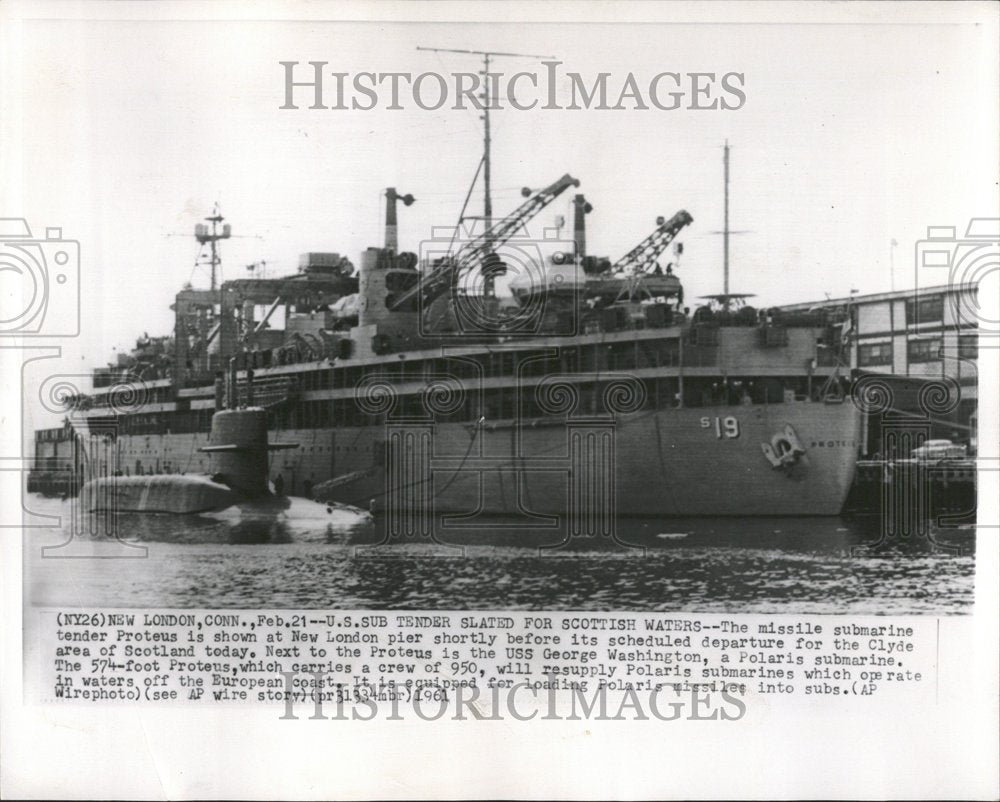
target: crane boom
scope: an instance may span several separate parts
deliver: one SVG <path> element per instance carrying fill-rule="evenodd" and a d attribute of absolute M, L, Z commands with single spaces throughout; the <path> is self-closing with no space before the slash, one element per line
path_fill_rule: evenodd
<path fill-rule="evenodd" d="M 579 187 L 580 181 L 565 173 L 559 180 L 539 191 L 509 215 L 498 221 L 481 234 L 471 239 L 427 272 L 416 286 L 397 296 L 392 305 L 393 309 L 401 308 L 420 293 L 425 304 L 448 290 L 459 277 L 480 266 L 492 249 L 507 242 L 525 224 L 570 186 Z"/>
<path fill-rule="evenodd" d="M 694 221 L 691 216 L 686 210 L 681 210 L 668 220 L 662 221 L 653 232 L 624 256 L 614 263 L 606 273 L 611 274 L 624 272 L 631 276 L 649 272 L 655 268 L 658 258 L 663 251 L 684 227 Z"/>

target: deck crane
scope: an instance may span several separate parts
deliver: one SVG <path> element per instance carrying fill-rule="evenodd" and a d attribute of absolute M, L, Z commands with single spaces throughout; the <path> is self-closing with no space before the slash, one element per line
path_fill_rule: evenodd
<path fill-rule="evenodd" d="M 693 222 L 691 215 L 685 210 L 681 210 L 668 220 L 658 218 L 657 227 L 652 233 L 625 255 L 618 260 L 605 272 L 610 277 L 622 272 L 631 277 L 652 273 L 657 266 L 657 259 L 683 228 Z"/>
<path fill-rule="evenodd" d="M 512 213 L 490 226 L 486 231 L 464 243 L 460 248 L 431 267 L 416 286 L 396 296 L 393 300 L 390 309 L 402 309 L 420 294 L 424 308 L 432 301 L 458 284 L 462 277 L 477 268 L 484 271 L 492 270 L 498 273 L 503 269 L 493 249 L 507 242 L 523 226 L 570 186 L 577 187 L 581 182 L 567 174 L 552 184 L 533 195 Z"/>

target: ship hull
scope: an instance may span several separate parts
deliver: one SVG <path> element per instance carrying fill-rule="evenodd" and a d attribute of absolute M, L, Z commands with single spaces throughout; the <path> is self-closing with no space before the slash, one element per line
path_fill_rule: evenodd
<path fill-rule="evenodd" d="M 718 516 L 839 515 L 852 483 L 862 418 L 853 404 L 791 403 L 768 405 L 724 406 L 640 411 L 611 418 L 450 423 L 401 421 L 378 426 L 271 431 L 271 441 L 297 443 L 299 448 L 274 455 L 270 468 L 272 481 L 280 475 L 286 492 L 391 512 L 419 509 L 473 519 L 479 514 L 536 517 L 571 514 L 592 526 L 614 516 Z M 200 472 L 208 467 L 197 450 L 208 435 L 119 436 L 114 452 L 120 467 L 137 471 Z M 779 463 L 774 456 L 794 440 L 794 451 Z"/>

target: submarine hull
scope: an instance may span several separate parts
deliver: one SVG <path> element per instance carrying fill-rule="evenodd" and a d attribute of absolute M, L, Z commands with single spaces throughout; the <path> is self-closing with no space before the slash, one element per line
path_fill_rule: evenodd
<path fill-rule="evenodd" d="M 230 487 L 213 481 L 208 476 L 168 475 L 151 475 L 153 476 L 103 477 L 86 482 L 80 492 L 83 508 L 92 512 L 110 510 L 122 512 L 155 512 L 185 514 L 193 514 L 223 509 L 239 502 L 244 498 Z"/>

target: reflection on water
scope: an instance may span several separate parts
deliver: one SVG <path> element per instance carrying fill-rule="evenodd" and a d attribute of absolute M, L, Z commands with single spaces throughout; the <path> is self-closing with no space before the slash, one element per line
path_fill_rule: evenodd
<path fill-rule="evenodd" d="M 77 537 L 41 556 L 41 546 L 55 546 L 69 539 L 66 533 L 51 529 L 27 530 L 26 543 L 27 600 L 37 605 L 208 608 L 525 609 L 893 614 L 971 612 L 974 586 L 974 534 L 971 528 L 933 532 L 937 542 L 953 548 L 949 552 L 918 541 L 870 549 L 878 540 L 878 519 L 622 519 L 617 536 L 632 549 L 604 539 L 578 539 L 558 549 L 559 533 L 528 533 L 506 528 L 503 520 L 476 531 L 438 533 L 450 546 L 428 543 L 381 545 L 383 526 L 324 509 L 313 517 L 278 516 L 236 510 L 217 519 L 197 516 L 121 515 L 118 530 L 142 551 L 103 537 Z M 31 497 L 33 512 L 69 517 L 69 502 Z M 59 559 L 73 555 L 96 559 Z"/>

